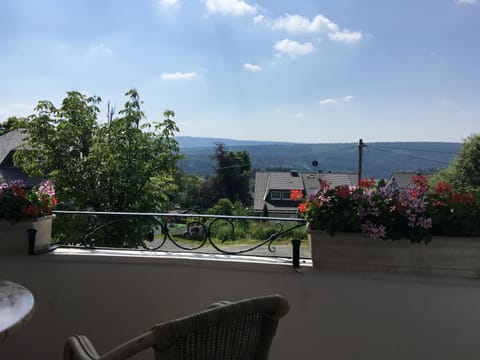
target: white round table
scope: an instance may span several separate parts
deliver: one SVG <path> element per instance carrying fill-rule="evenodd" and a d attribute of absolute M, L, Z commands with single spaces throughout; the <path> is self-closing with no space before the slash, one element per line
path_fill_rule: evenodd
<path fill-rule="evenodd" d="M 34 303 L 34 298 L 31 292 L 22 285 L 9 281 L 0 279 L 0 341 L 4 340 L 13 333 L 20 328 L 26 323 L 33 313 Z"/>

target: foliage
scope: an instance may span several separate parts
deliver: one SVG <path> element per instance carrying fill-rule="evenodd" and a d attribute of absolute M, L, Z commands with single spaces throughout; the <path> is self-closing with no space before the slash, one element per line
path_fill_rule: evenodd
<path fill-rule="evenodd" d="M 231 201 L 226 198 L 222 198 L 218 200 L 218 201 L 214 206 L 207 210 L 207 214 L 218 215 L 233 215 L 233 205 Z"/>
<path fill-rule="evenodd" d="M 460 192 L 454 191 L 448 183 L 442 181 L 436 185 L 433 191 L 428 196 L 428 214 L 432 219 L 432 231 L 433 235 L 448 235 L 453 236 L 457 235 L 472 236 L 476 236 L 480 235 L 480 196 L 479 192 Z"/>
<path fill-rule="evenodd" d="M 178 145 L 172 136 L 179 130 L 172 119 L 174 112 L 167 109 L 164 114 L 165 118 L 163 122 L 145 122 L 138 93 L 133 89 L 125 93 L 129 98 L 116 118 L 111 112 L 106 123 L 98 123 L 100 97 L 88 97 L 76 91 L 68 92 L 60 107 L 55 107 L 50 101 L 40 101 L 35 109 L 37 113 L 28 117 L 23 124 L 29 135 L 28 150 L 16 151 L 15 160 L 30 175 L 52 179 L 55 183 L 62 202 L 62 209 L 105 211 L 142 212 L 165 210 L 170 207 L 167 194 L 175 188 L 172 175 L 176 170 L 176 161 L 180 158 Z M 146 231 L 148 220 L 144 219 L 139 226 L 125 226 L 125 224 L 102 216 L 95 225 L 104 232 L 96 235 L 97 244 L 113 246 L 135 246 L 139 244 Z M 75 225 L 65 224 L 56 226 L 59 232 L 69 241 L 70 228 L 81 233 L 80 222 Z"/>
<path fill-rule="evenodd" d="M 174 206 L 184 209 L 198 209 L 203 207 L 202 198 L 202 185 L 204 181 L 201 177 L 187 174 L 182 171 L 178 171 L 175 175 L 175 182 L 178 187 L 173 198 L 171 200 Z"/>
<path fill-rule="evenodd" d="M 16 117 L 9 117 L 7 120 L 2 123 L 0 123 L 0 135 L 1 135 L 8 132 L 14 130 L 18 125 L 20 121 L 21 123 L 21 119 Z"/>
<path fill-rule="evenodd" d="M 346 232 L 362 232 L 373 238 L 396 240 L 402 238 L 407 238 L 414 242 L 424 240 L 429 241 L 430 235 L 428 230 L 431 226 L 431 219 L 427 218 L 424 198 L 426 181 L 419 178 L 415 182 L 415 189 L 401 192 L 393 182 L 382 187 L 375 186 L 374 179 L 363 179 L 358 187 L 339 186 L 334 188 L 330 188 L 328 182 L 321 181 L 319 192 L 310 196 L 299 204 L 299 212 L 305 216 L 312 229 L 325 230 L 332 235 L 339 231 Z M 292 192 L 291 199 L 298 199 L 300 194 Z"/>
<path fill-rule="evenodd" d="M 337 231 L 354 232 L 362 232 L 373 238 L 394 240 L 404 238 L 409 239 L 413 242 L 429 241 L 432 235 L 454 235 L 459 236 L 480 235 L 480 197 L 469 192 L 453 192 L 450 185 L 443 182 L 438 184 L 434 189 L 430 189 L 425 176 L 412 176 L 413 188 L 400 191 L 394 182 L 389 183 L 384 186 L 375 186 L 373 180 L 362 179 L 359 187 L 339 186 L 333 189 L 325 182 L 321 181 L 319 193 L 308 196 L 299 205 L 299 212 L 307 219 L 312 229 L 325 230 L 333 236 Z M 303 194 L 298 189 L 291 193 L 292 200 L 300 200 Z"/>
<path fill-rule="evenodd" d="M 201 205 L 201 209 L 206 209 L 210 208 L 215 205 L 216 202 L 222 197 L 221 188 L 221 184 L 219 178 L 216 176 L 210 176 L 202 183 L 201 190 L 200 201 Z"/>
<path fill-rule="evenodd" d="M 480 134 L 471 134 L 464 142 L 459 151 L 458 155 L 447 168 L 437 172 L 431 181 L 432 185 L 435 185 L 441 182 L 446 182 L 450 184 L 453 190 L 462 192 L 480 190 Z"/>
<path fill-rule="evenodd" d="M 228 198 L 232 203 L 238 200 L 247 207 L 251 203 L 250 187 L 250 177 L 251 163 L 249 153 L 246 151 L 233 152 L 235 151 L 227 151 L 226 145 L 219 143 L 216 148 L 214 158 L 216 162 L 216 175 L 212 181 L 205 185 L 211 185 L 218 186 L 218 197 L 215 201 L 223 197 Z"/>
<path fill-rule="evenodd" d="M 207 210 L 206 214 L 217 215 L 243 216 L 251 216 L 253 213 L 252 209 L 247 208 L 239 201 L 232 203 L 229 199 L 225 198 L 220 198 L 214 206 Z"/>
<path fill-rule="evenodd" d="M 262 211 L 262 216 L 265 217 L 269 217 L 269 213 L 267 204 L 264 204 Z"/>
<path fill-rule="evenodd" d="M 49 181 L 44 181 L 37 186 L 27 190 L 21 181 L 18 180 L 7 183 L 0 183 L 0 219 L 16 221 L 26 218 L 36 218 L 44 216 L 51 215 L 53 209 L 57 203 L 53 184 Z"/>

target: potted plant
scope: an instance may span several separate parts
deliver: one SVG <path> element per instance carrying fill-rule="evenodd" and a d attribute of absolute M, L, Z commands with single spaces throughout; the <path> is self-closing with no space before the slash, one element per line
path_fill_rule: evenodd
<path fill-rule="evenodd" d="M 394 182 L 381 186 L 376 185 L 373 179 L 362 179 L 358 187 L 343 186 L 332 188 L 327 183 L 321 181 L 318 193 L 305 196 L 298 191 L 292 192 L 291 199 L 299 201 L 299 213 L 307 219 L 307 229 L 312 251 L 312 261 L 314 267 L 366 270 L 382 270 L 425 274 L 429 273 L 476 277 L 480 271 L 480 239 L 475 237 L 480 235 L 480 200 L 469 193 L 454 193 L 447 184 L 441 183 L 434 189 L 430 189 L 424 176 L 414 176 L 412 180 L 413 188 L 401 191 Z"/>
<path fill-rule="evenodd" d="M 48 251 L 48 247 L 51 237 L 52 211 L 56 204 L 55 192 L 53 184 L 49 181 L 43 181 L 39 185 L 29 189 L 25 187 L 22 181 L 18 180 L 7 183 L 0 183 L 0 230 L 1 234 L 0 247 L 0 253 L 4 254 L 21 253 L 38 253 Z"/>

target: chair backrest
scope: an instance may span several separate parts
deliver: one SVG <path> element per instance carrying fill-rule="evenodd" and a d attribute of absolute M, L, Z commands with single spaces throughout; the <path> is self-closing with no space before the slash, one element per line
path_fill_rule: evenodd
<path fill-rule="evenodd" d="M 127 342 L 99 357 L 95 357 L 95 350 L 86 337 L 82 336 L 71 337 L 66 343 L 64 360 L 77 359 L 89 359 L 116 360 L 125 359 L 149 347 L 153 347 L 156 360 L 258 360 L 267 359 L 272 340 L 275 334 L 279 320 L 290 310 L 287 300 L 281 295 L 271 295 L 232 302 L 223 301 L 213 304 L 207 310 L 178 319 L 155 325 L 149 332 Z M 85 349 L 89 352 L 86 358 Z M 79 356 L 82 350 L 84 356 Z"/>
<path fill-rule="evenodd" d="M 266 296 L 228 303 L 224 302 L 215 304 L 207 310 L 190 316 L 155 326 L 152 330 L 155 337 L 155 347 L 156 359 L 181 360 L 193 359 L 198 360 L 216 360 L 239 359 L 243 360 L 256 359 L 267 359 L 273 337 L 274 337 L 279 319 L 287 313 L 289 308 L 286 300 L 280 296 Z"/>

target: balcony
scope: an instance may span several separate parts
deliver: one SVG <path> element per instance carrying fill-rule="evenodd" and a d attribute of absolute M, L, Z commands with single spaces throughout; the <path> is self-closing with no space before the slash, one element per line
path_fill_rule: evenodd
<path fill-rule="evenodd" d="M 308 259 L 302 259 L 300 268 L 293 268 L 290 259 L 222 254 L 194 254 L 186 252 L 71 248 L 59 248 L 48 254 L 29 256 L 0 256 L 0 277 L 20 283 L 30 289 L 35 296 L 35 313 L 28 323 L 0 344 L 1 359 L 61 359 L 64 340 L 71 334 L 86 334 L 101 353 L 149 328 L 152 324 L 172 319 L 203 309 L 219 299 L 238 299 L 274 293 L 284 294 L 288 299 L 292 309 L 280 323 L 271 351 L 271 359 L 475 359 L 480 353 L 477 333 L 480 328 L 480 283 L 476 280 L 435 277 L 408 276 L 395 274 L 326 271 L 313 269 Z M 149 359 L 153 355 L 147 351 L 135 359 Z"/>

